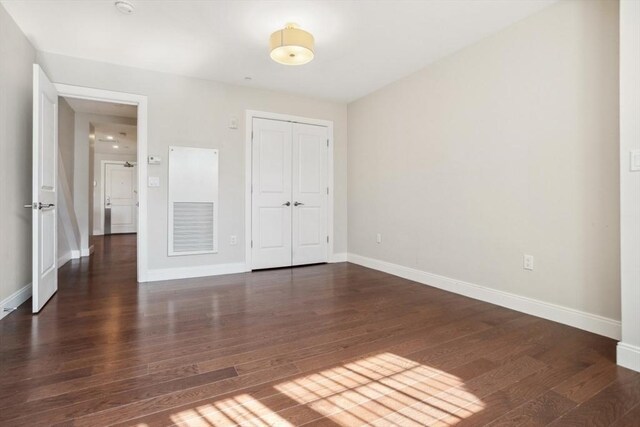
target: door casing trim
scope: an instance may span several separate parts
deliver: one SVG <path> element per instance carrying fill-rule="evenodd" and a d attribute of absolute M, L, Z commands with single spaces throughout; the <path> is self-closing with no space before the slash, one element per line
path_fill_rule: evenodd
<path fill-rule="evenodd" d="M 148 96 L 142 95 L 57 83 L 53 82 L 54 86 L 58 92 L 58 96 L 79 99 L 134 105 L 138 107 L 137 116 L 137 151 L 138 173 L 138 198 L 139 206 L 138 210 L 137 255 L 137 282 L 146 282 L 148 274 L 148 251 L 147 238 L 148 234 L 147 219 L 148 205 L 146 179 L 147 175 L 148 129 Z"/>
<path fill-rule="evenodd" d="M 326 127 L 329 141 L 328 148 L 327 171 L 327 184 L 329 188 L 329 194 L 327 206 L 327 230 L 329 238 L 328 247 L 328 262 L 334 262 L 334 152 L 334 121 L 309 118 L 285 114 L 267 112 L 252 110 L 246 110 L 245 119 L 245 240 L 245 257 L 246 271 L 252 271 L 252 249 L 251 245 L 252 237 L 252 195 L 251 191 L 252 179 L 252 141 L 253 119 L 258 118 L 321 126 Z"/>

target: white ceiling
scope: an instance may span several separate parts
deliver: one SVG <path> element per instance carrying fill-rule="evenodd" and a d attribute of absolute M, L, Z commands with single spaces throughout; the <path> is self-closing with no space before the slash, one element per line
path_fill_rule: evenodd
<path fill-rule="evenodd" d="M 113 123 L 93 123 L 95 134 L 95 143 L 94 147 L 96 153 L 109 154 L 122 154 L 135 155 L 137 152 L 137 137 L 136 126 Z M 112 140 L 107 137 L 112 137 Z"/>
<path fill-rule="evenodd" d="M 84 113 L 104 115 L 129 118 L 137 118 L 137 106 L 133 105 L 121 104 L 72 98 L 64 98 L 76 113 Z"/>
<path fill-rule="evenodd" d="M 551 4 L 556 0 L 426 0 L 262 1 L 258 0 L 236 1 L 150 1 L 132 0 L 136 8 L 134 15 L 124 15 L 116 10 L 111 0 L 83 1 L 63 0 L 0 1 L 38 50 L 49 52 L 194 77 L 284 91 L 347 102 L 358 98 L 419 69 L 436 60 L 507 26 Z M 314 34 L 316 41 L 316 59 L 305 66 L 289 67 L 275 63 L 269 57 L 267 45 L 270 33 L 282 27 L 287 22 L 295 22 Z M 244 80 L 245 75 L 253 78 L 250 82 Z"/>

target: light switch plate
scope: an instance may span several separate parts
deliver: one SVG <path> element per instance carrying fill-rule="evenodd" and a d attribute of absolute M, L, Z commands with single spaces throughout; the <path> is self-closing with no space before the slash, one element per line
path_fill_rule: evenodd
<path fill-rule="evenodd" d="M 630 153 L 630 171 L 640 171 L 640 150 L 632 150 Z"/>
<path fill-rule="evenodd" d="M 533 256 L 528 254 L 524 254 L 523 259 L 523 269 L 532 271 L 534 268 L 534 258 Z"/>
<path fill-rule="evenodd" d="M 148 164 L 153 165 L 157 165 L 161 163 L 161 158 L 158 156 L 157 156 L 152 155 L 148 156 Z"/>
<path fill-rule="evenodd" d="M 160 178 L 156 176 L 149 176 L 148 179 L 148 187 L 160 187 Z"/>

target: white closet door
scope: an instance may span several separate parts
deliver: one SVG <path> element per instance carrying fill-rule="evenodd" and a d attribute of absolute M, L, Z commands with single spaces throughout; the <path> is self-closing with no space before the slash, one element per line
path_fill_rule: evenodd
<path fill-rule="evenodd" d="M 291 204 L 292 184 L 291 173 L 292 157 L 292 123 L 265 119 L 253 119 L 252 161 L 252 269 L 290 266 L 292 262 L 291 216 L 292 208 Z"/>
<path fill-rule="evenodd" d="M 328 221 L 327 169 L 328 153 L 327 138 L 327 127 L 295 123 L 293 127 L 293 167 L 292 176 L 293 214 L 292 225 L 293 265 L 328 262 Z"/>

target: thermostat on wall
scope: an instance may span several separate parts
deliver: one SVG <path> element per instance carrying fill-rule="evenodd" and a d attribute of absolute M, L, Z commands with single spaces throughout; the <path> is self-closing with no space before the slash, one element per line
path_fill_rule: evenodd
<path fill-rule="evenodd" d="M 156 165 L 161 163 L 161 159 L 159 156 L 155 156 L 151 155 L 149 156 L 148 157 L 148 164 L 152 165 Z"/>

